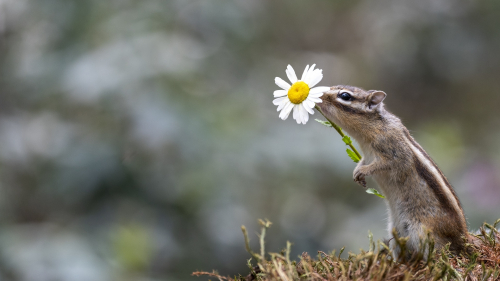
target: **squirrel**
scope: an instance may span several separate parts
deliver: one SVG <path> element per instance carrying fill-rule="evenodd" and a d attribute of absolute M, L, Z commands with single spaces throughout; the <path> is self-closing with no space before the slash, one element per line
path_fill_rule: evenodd
<path fill-rule="evenodd" d="M 414 139 L 398 117 L 386 110 L 383 102 L 387 95 L 384 91 L 372 90 L 366 91 L 357 87 L 342 85 L 332 87 L 321 96 L 322 103 L 315 104 L 324 116 L 340 126 L 359 143 L 363 156 L 354 170 L 353 175 L 354 181 L 366 188 L 365 176 L 372 176 L 386 198 L 389 216 L 388 231 L 391 236 L 394 228 L 399 237 L 409 237 L 406 246 L 410 254 L 418 251 L 421 241 L 429 231 L 433 238 L 437 249 L 441 248 L 449 242 L 451 252 L 459 253 L 465 249 L 465 239 L 468 234 L 465 216 L 459 200 L 450 183 L 435 163 L 418 143 Z M 393 242 L 390 246 L 398 253 L 398 250 Z"/>

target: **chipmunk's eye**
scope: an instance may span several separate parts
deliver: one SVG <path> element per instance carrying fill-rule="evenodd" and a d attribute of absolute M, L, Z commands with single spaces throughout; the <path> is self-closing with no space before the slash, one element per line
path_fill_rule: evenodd
<path fill-rule="evenodd" d="M 339 97 L 343 100 L 347 101 L 351 101 L 355 99 L 347 92 L 342 92 L 340 93 L 339 93 L 338 97 Z"/>

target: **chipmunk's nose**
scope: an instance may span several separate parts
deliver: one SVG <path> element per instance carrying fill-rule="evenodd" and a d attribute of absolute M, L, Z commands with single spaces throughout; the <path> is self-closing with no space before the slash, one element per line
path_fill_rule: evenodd
<path fill-rule="evenodd" d="M 329 91 L 324 92 L 322 96 L 319 98 L 323 100 L 321 101 L 324 101 L 330 97 L 331 95 L 336 93 L 335 88 L 337 86 L 332 86 Z"/>
<path fill-rule="evenodd" d="M 324 94 L 320 96 L 320 99 L 323 101 L 319 103 L 316 103 L 316 106 L 320 108 L 322 111 L 326 109 L 324 108 L 327 107 L 331 102 L 331 97 L 334 93 L 334 87 L 331 87 L 330 90 L 327 91 L 323 93 Z"/>

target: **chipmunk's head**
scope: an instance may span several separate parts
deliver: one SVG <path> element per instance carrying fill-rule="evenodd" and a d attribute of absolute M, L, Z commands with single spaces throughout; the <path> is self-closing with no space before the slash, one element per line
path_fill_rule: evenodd
<path fill-rule="evenodd" d="M 366 91 L 360 88 L 344 85 L 334 86 L 321 97 L 323 103 L 318 103 L 317 105 L 326 117 L 336 123 L 349 132 L 353 133 L 366 130 L 366 127 L 380 119 L 381 113 L 384 109 L 383 104 L 386 94 L 382 91 L 374 90 Z"/>

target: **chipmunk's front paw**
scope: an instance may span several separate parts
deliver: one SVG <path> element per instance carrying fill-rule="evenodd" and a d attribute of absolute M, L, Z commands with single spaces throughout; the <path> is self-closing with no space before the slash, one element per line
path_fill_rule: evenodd
<path fill-rule="evenodd" d="M 364 166 L 357 166 L 353 173 L 353 178 L 355 182 L 366 188 L 366 183 L 365 176 L 368 174 L 363 171 Z"/>

